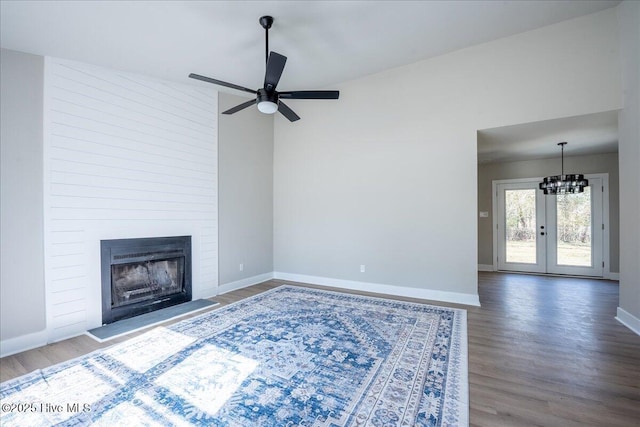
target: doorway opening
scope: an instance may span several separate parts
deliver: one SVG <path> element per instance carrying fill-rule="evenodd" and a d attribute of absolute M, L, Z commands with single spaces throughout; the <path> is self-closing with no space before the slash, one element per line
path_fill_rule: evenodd
<path fill-rule="evenodd" d="M 538 188 L 539 178 L 493 181 L 494 255 L 494 269 L 500 271 L 543 273 L 596 277 L 603 277 L 606 250 L 605 245 L 608 240 L 608 174 L 593 174 L 588 176 L 590 184 L 583 193 L 560 195 L 545 195 Z"/>

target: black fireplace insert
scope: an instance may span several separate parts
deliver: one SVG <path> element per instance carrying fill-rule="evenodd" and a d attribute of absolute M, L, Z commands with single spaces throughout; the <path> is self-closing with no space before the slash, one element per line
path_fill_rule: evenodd
<path fill-rule="evenodd" d="M 106 324 L 192 300 L 191 265 L 191 236 L 177 236 L 172 237 L 101 240 L 102 306 L 102 323 Z"/>

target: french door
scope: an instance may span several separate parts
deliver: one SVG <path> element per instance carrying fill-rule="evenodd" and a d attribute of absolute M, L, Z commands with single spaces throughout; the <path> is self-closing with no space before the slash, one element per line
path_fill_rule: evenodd
<path fill-rule="evenodd" d="M 522 180 L 496 183 L 497 214 L 497 270 L 577 275 L 603 277 L 603 177 L 589 177 L 589 185 L 582 194 L 545 195 L 538 188 L 539 181 L 526 181 Z"/>

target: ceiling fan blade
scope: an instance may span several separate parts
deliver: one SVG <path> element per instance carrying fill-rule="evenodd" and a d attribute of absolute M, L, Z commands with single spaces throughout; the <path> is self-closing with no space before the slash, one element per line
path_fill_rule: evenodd
<path fill-rule="evenodd" d="M 287 105 L 280 101 L 278 107 L 278 111 L 286 117 L 289 121 L 293 122 L 299 120 L 300 118 L 294 111 L 290 109 Z"/>
<path fill-rule="evenodd" d="M 188 75 L 191 78 L 196 79 L 210 83 L 216 84 L 222 86 L 255 94 L 257 93 L 257 91 L 244 87 L 230 83 L 215 79 L 200 75 L 192 73 Z"/>
<path fill-rule="evenodd" d="M 275 89 L 279 81 L 284 69 L 287 59 L 288 58 L 284 56 L 272 51 L 269 55 L 266 68 L 264 83 L 264 89 L 270 92 Z"/>
<path fill-rule="evenodd" d="M 279 92 L 279 97 L 283 99 L 339 99 L 339 91 L 323 90 L 311 90 L 309 91 L 291 91 Z"/>
<path fill-rule="evenodd" d="M 257 103 L 256 99 L 251 100 L 238 105 L 230 109 L 223 112 L 221 113 L 228 115 L 233 114 L 244 109 L 253 105 Z"/>

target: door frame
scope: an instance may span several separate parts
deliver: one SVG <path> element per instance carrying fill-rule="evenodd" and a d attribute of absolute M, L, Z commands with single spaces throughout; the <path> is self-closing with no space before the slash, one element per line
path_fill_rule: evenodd
<path fill-rule="evenodd" d="M 601 251 L 599 259 L 602 260 L 602 265 L 592 265 L 591 267 L 575 266 L 558 264 L 557 259 L 558 252 L 557 227 L 547 227 L 547 252 L 547 272 L 563 275 L 572 275 L 604 278 L 604 272 L 604 241 L 597 245 L 598 239 L 604 239 L 604 232 L 599 232 L 604 229 L 604 225 L 600 230 L 597 224 L 605 225 L 602 216 L 604 209 L 603 199 L 605 193 L 598 188 L 591 188 L 592 208 L 591 212 L 592 230 L 592 250 L 596 253 Z M 546 220 L 557 225 L 557 203 L 547 201 Z M 599 186 L 604 187 L 601 177 L 590 176 L 590 184 L 595 185 L 596 181 Z M 596 199 L 599 199 L 601 211 L 596 213 L 595 208 Z M 591 270 L 591 274 L 584 274 L 584 270 Z"/>
<path fill-rule="evenodd" d="M 496 240 L 496 248 L 497 254 L 495 259 L 497 264 L 497 269 L 501 271 L 508 271 L 505 267 L 506 261 L 506 247 L 503 245 L 503 251 L 499 250 L 498 243 L 505 238 L 505 234 L 506 230 L 504 226 L 500 227 L 498 225 L 504 221 L 498 221 L 506 207 L 506 201 L 504 197 L 499 198 L 499 186 L 503 191 L 514 190 L 520 190 L 535 191 L 535 201 L 534 206 L 536 222 L 534 231 L 535 237 L 535 243 L 536 263 L 534 264 L 511 262 L 514 267 L 512 271 L 543 274 L 546 272 L 546 239 L 539 237 L 539 227 L 545 228 L 545 200 L 540 196 L 535 179 L 523 181 L 519 180 L 516 182 L 498 182 L 495 184 L 496 188 L 497 209 L 495 213 L 495 225 L 494 229 L 497 236 Z M 539 216 L 542 211 L 542 217 Z"/>
<path fill-rule="evenodd" d="M 603 190 L 602 197 L 602 223 L 604 227 L 602 246 L 602 258 L 604 265 L 602 278 L 607 279 L 611 279 L 610 262 L 610 232 L 609 203 L 609 173 L 598 173 L 594 174 L 585 174 L 585 178 L 601 178 Z M 493 262 L 493 271 L 498 271 L 498 214 L 497 185 L 501 184 L 522 183 L 534 181 L 541 182 L 543 177 L 532 177 L 530 178 L 492 180 L 492 220 L 493 252 L 492 256 Z M 536 274 L 555 275 L 551 273 L 530 273 Z M 543 196 L 546 197 L 555 197 L 553 196 Z"/>

